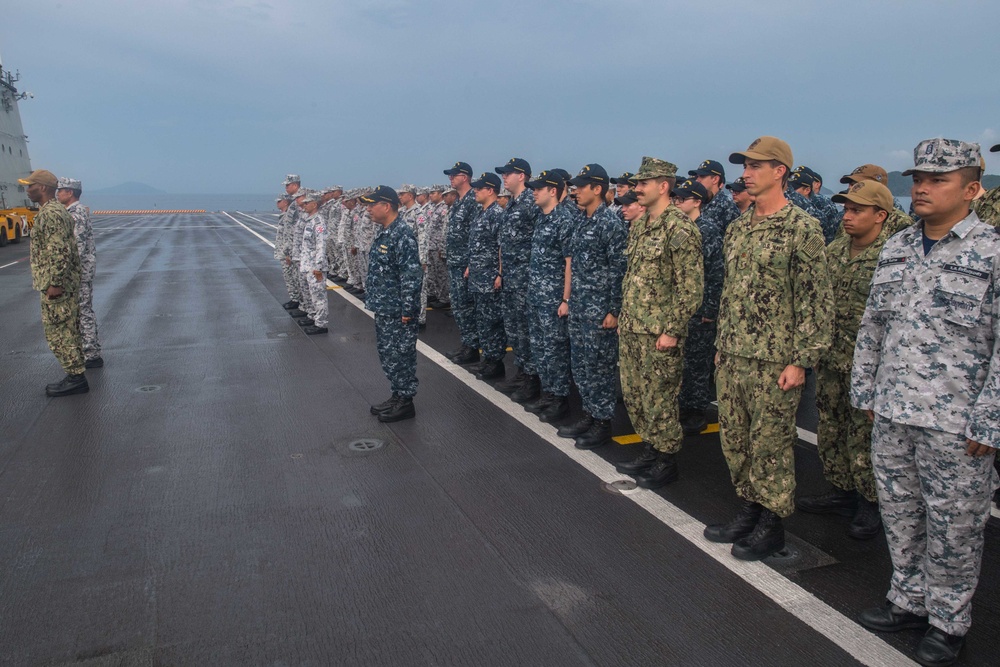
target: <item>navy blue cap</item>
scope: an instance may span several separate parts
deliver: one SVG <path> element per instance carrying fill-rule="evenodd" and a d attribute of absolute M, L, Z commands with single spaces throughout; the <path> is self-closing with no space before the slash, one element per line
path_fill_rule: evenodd
<path fill-rule="evenodd" d="M 399 200 L 398 195 L 394 189 L 388 186 L 382 185 L 378 185 L 372 193 L 360 197 L 361 201 L 367 204 L 372 204 L 382 202 L 386 202 L 397 207 L 399 206 Z"/>
<path fill-rule="evenodd" d="M 746 191 L 746 185 L 743 177 L 739 177 L 732 183 L 726 185 L 725 187 L 733 192 L 737 193 L 741 192 Z"/>
<path fill-rule="evenodd" d="M 634 174 L 630 172 L 624 172 L 620 177 L 610 179 L 610 183 L 617 185 L 635 185 Z"/>
<path fill-rule="evenodd" d="M 537 175 L 535 179 L 526 183 L 526 187 L 530 189 L 536 189 L 544 187 L 565 187 L 565 178 L 557 172 L 561 170 L 546 170 Z"/>
<path fill-rule="evenodd" d="M 615 203 L 621 206 L 627 206 L 638 201 L 638 195 L 634 190 L 630 190 L 619 197 L 614 197 L 614 203 Z"/>
<path fill-rule="evenodd" d="M 996 144 L 990 148 L 990 152 L 1000 152 L 1000 144 Z"/>
<path fill-rule="evenodd" d="M 816 181 L 814 177 L 810 171 L 803 167 L 801 167 L 792 172 L 789 179 L 789 183 L 793 188 L 797 188 L 807 186 L 812 186 Z"/>
<path fill-rule="evenodd" d="M 724 182 L 726 178 L 724 168 L 722 164 L 713 160 L 705 160 L 694 170 L 687 172 L 691 176 L 707 176 L 712 175 L 719 176 L 722 180 Z"/>
<path fill-rule="evenodd" d="M 707 190 L 701 183 L 689 178 L 672 190 L 671 195 L 680 199 L 695 198 L 699 200 L 703 203 L 709 199 L 709 194 Z"/>
<path fill-rule="evenodd" d="M 482 174 L 479 178 L 471 183 L 471 187 L 475 189 L 489 187 L 493 188 L 498 194 L 501 189 L 501 180 L 497 174 L 487 172 Z"/>
<path fill-rule="evenodd" d="M 531 175 L 531 169 L 529 163 L 525 160 L 521 158 L 511 158 L 507 164 L 503 166 L 495 168 L 496 173 L 503 175 L 510 173 L 522 173 L 527 175 Z"/>
<path fill-rule="evenodd" d="M 547 170 L 562 177 L 567 184 L 572 178 L 567 170 L 560 168 L 555 168 L 553 169 Z"/>
<path fill-rule="evenodd" d="M 823 180 L 819 173 L 812 169 L 806 166 L 802 166 L 797 169 L 807 172 L 813 177 L 814 182 L 822 183 Z"/>
<path fill-rule="evenodd" d="M 443 174 L 450 176 L 461 174 L 463 173 L 471 177 L 473 175 L 473 171 L 471 167 L 467 162 L 455 162 L 455 165 L 450 169 L 444 170 Z"/>
<path fill-rule="evenodd" d="M 590 184 L 610 184 L 610 179 L 607 172 L 604 167 L 599 164 L 593 163 L 584 166 L 581 170 L 578 175 L 569 181 L 570 185 L 579 186 Z"/>

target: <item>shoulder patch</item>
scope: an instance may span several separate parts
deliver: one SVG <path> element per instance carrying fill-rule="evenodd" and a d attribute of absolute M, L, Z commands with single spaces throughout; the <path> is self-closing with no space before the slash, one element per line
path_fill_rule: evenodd
<path fill-rule="evenodd" d="M 671 238 L 669 246 L 673 250 L 678 250 L 690 236 L 690 232 L 684 228 L 679 230 L 675 231 Z"/>
<path fill-rule="evenodd" d="M 814 259 L 822 251 L 825 246 L 824 238 L 820 236 L 813 236 L 803 247 L 802 252 L 810 259 Z"/>

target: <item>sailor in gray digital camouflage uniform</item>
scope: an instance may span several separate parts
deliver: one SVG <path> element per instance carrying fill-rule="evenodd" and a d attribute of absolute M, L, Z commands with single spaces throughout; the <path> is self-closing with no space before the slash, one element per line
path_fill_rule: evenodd
<path fill-rule="evenodd" d="M 858 620 L 869 629 L 890 632 L 906 629 L 927 629 L 915 653 L 920 664 L 947 665 L 955 661 L 971 624 L 971 601 L 977 585 L 992 494 L 998 482 L 993 463 L 1000 436 L 1000 234 L 969 209 L 981 177 L 979 144 L 938 138 L 921 142 L 914 151 L 915 167 L 902 173 L 913 176 L 912 196 L 915 212 L 921 220 L 889 239 L 881 252 L 857 340 L 852 371 L 851 401 L 873 419 L 872 458 L 880 507 L 894 570 L 885 605 L 864 611 Z"/>
<path fill-rule="evenodd" d="M 449 208 L 444 199 L 444 193 L 448 188 L 443 185 L 430 186 L 429 192 L 428 213 L 428 261 L 427 276 L 430 305 L 435 308 L 446 308 L 449 304 L 448 272 L 446 261 L 446 234 Z"/>
<path fill-rule="evenodd" d="M 326 250 L 326 241 L 329 235 L 327 217 L 320 210 L 323 195 L 319 192 L 311 192 L 301 199 L 304 215 L 302 242 L 299 252 L 299 258 L 304 288 L 308 289 L 309 297 L 306 302 L 308 307 L 308 318 L 299 321 L 304 325 L 303 331 L 308 335 L 324 334 L 328 332 L 327 326 L 329 309 L 325 274 L 329 268 Z"/>
<path fill-rule="evenodd" d="M 326 227 L 328 231 L 325 250 L 327 259 L 328 271 L 331 277 L 342 275 L 341 270 L 342 252 L 339 246 L 336 232 L 341 216 L 342 205 L 340 201 L 343 194 L 343 186 L 335 185 L 322 190 L 323 196 L 320 211 L 326 222 Z"/>
<path fill-rule="evenodd" d="M 429 222 L 425 207 L 417 199 L 422 189 L 410 184 L 403 184 L 397 191 L 400 201 L 399 215 L 402 219 L 413 231 L 418 243 L 418 250 L 421 266 L 423 270 L 423 279 L 420 298 L 419 327 L 426 327 L 427 299 L 428 295 L 427 284 L 427 273 L 429 246 L 428 241 L 428 232 Z"/>
<path fill-rule="evenodd" d="M 78 294 L 79 306 L 79 325 L 86 368 L 98 368 L 104 365 L 93 306 L 93 282 L 96 270 L 96 249 L 89 210 L 80 203 L 79 199 L 82 193 L 82 185 L 80 180 L 68 178 L 59 178 L 55 198 L 66 208 L 73 220 L 75 237 L 79 251 L 81 267 L 81 280 Z"/>
<path fill-rule="evenodd" d="M 283 275 L 290 300 L 282 305 L 286 311 L 298 311 L 302 296 L 300 292 L 297 267 L 291 261 L 291 246 L 299 210 L 295 200 L 301 187 L 299 175 L 287 174 L 283 182 L 287 204 L 283 210 L 279 204 L 282 214 L 279 218 L 275 240 L 275 257 L 281 264 Z"/>

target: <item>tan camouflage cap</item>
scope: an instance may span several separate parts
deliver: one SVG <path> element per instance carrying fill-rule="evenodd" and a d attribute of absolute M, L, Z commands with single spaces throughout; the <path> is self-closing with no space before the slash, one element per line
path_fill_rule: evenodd
<path fill-rule="evenodd" d="M 793 167 L 794 161 L 791 148 L 786 142 L 778 138 L 770 136 L 763 136 L 754 140 L 746 151 L 732 153 L 728 160 L 734 164 L 743 164 L 746 159 L 757 160 L 775 160 L 786 166 L 790 171 Z"/>
<path fill-rule="evenodd" d="M 883 184 L 874 180 L 862 180 L 851 185 L 845 193 L 832 195 L 831 200 L 837 203 L 845 203 L 849 201 L 858 204 L 868 206 L 875 206 L 888 212 L 893 210 L 894 200 L 891 191 Z"/>
<path fill-rule="evenodd" d="M 885 169 L 875 164 L 865 164 L 856 168 L 849 174 L 842 177 L 839 181 L 844 184 L 859 182 L 869 180 L 876 181 L 883 184 L 887 183 L 888 175 Z"/>
<path fill-rule="evenodd" d="M 640 167 L 636 173 L 632 175 L 631 180 L 636 181 L 648 180 L 655 178 L 671 178 L 676 177 L 677 171 L 677 166 L 667 161 L 651 157 L 643 156 Z"/>
<path fill-rule="evenodd" d="M 980 160 L 980 147 L 978 143 L 966 142 L 960 140 L 946 139 L 940 137 L 921 141 L 914 150 L 914 167 L 902 172 L 902 176 L 909 176 L 916 172 L 945 173 L 968 167 L 978 167 Z"/>
<path fill-rule="evenodd" d="M 18 182 L 23 185 L 27 185 L 38 184 L 53 188 L 56 188 L 58 184 L 58 179 L 52 172 L 42 169 L 34 170 L 26 179 L 18 179 Z"/>

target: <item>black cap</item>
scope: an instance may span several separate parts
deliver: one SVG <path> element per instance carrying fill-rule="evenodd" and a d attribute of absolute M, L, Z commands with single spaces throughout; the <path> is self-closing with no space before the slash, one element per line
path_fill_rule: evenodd
<path fill-rule="evenodd" d="M 610 180 L 607 172 L 604 167 L 595 163 L 584 165 L 578 175 L 569 181 L 570 185 L 579 186 L 590 184 L 609 184 Z"/>
<path fill-rule="evenodd" d="M 527 175 L 531 175 L 531 169 L 529 163 L 525 160 L 521 158 L 511 158 L 507 164 L 503 166 L 495 168 L 496 173 L 503 175 L 510 173 L 522 173 Z"/>
<path fill-rule="evenodd" d="M 815 181 L 815 179 L 810 171 L 807 168 L 801 167 L 791 173 L 789 180 L 789 184 L 794 188 L 809 186 L 811 187 Z"/>
<path fill-rule="evenodd" d="M 800 168 L 810 174 L 813 178 L 814 182 L 821 183 L 823 182 L 823 180 L 819 173 L 808 167 L 804 166 Z"/>
<path fill-rule="evenodd" d="M 550 173 L 556 174 L 562 177 L 567 184 L 572 178 L 567 170 L 560 168 L 549 169 Z"/>
<path fill-rule="evenodd" d="M 498 194 L 501 189 L 501 179 L 496 174 L 487 172 L 482 174 L 479 178 L 471 183 L 471 187 L 475 189 L 489 187 L 493 188 Z"/>
<path fill-rule="evenodd" d="M 398 195 L 394 189 L 388 186 L 380 185 L 370 194 L 360 196 L 361 201 L 367 204 L 386 202 L 397 207 L 399 206 L 399 200 Z"/>
<path fill-rule="evenodd" d="M 467 162 L 455 162 L 455 165 L 450 169 L 444 170 L 443 174 L 450 176 L 461 174 L 463 173 L 471 177 L 474 172 L 471 167 Z"/>
<path fill-rule="evenodd" d="M 743 177 L 739 177 L 732 183 L 726 185 L 725 187 L 733 192 L 737 193 L 741 192 L 746 191 L 746 186 Z"/>
<path fill-rule="evenodd" d="M 526 183 L 526 187 L 533 190 L 544 187 L 565 187 L 565 178 L 561 175 L 555 172 L 559 170 L 546 170 L 537 175 L 535 179 Z"/>
<path fill-rule="evenodd" d="M 635 181 L 633 180 L 634 174 L 629 172 L 625 172 L 617 178 L 610 179 L 610 183 L 617 185 L 634 185 Z"/>
<path fill-rule="evenodd" d="M 1000 144 L 996 144 L 990 148 L 990 152 L 1000 152 Z"/>
<path fill-rule="evenodd" d="M 710 198 L 707 189 L 701 183 L 689 178 L 672 190 L 671 195 L 678 198 L 684 199 L 691 198 L 695 198 L 704 203 Z"/>
<path fill-rule="evenodd" d="M 615 203 L 621 206 L 627 206 L 638 201 L 637 193 L 633 190 L 629 190 L 628 192 L 619 197 L 615 197 L 614 200 Z"/>
<path fill-rule="evenodd" d="M 705 160 L 694 170 L 687 172 L 691 176 L 707 176 L 712 175 L 719 176 L 723 182 L 726 180 L 724 168 L 722 164 L 713 160 Z"/>

